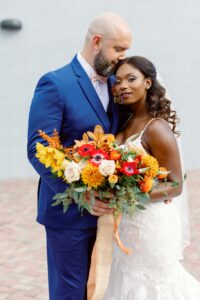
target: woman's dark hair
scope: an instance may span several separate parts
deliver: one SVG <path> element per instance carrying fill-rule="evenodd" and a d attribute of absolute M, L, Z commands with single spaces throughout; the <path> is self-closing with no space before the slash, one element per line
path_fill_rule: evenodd
<path fill-rule="evenodd" d="M 151 87 L 147 91 L 147 95 L 146 102 L 147 110 L 150 115 L 155 118 L 157 117 L 161 118 L 165 120 L 172 126 L 172 130 L 175 134 L 180 135 L 176 130 L 176 125 L 178 122 L 177 113 L 171 107 L 171 101 L 165 97 L 166 89 L 158 82 L 157 78 L 157 74 L 155 66 L 147 59 L 145 57 L 137 56 L 131 56 L 133 57 L 128 57 L 120 61 L 116 66 L 114 74 L 116 73 L 120 66 L 124 64 L 128 64 L 135 67 L 137 69 L 147 78 L 151 79 L 152 83 Z"/>

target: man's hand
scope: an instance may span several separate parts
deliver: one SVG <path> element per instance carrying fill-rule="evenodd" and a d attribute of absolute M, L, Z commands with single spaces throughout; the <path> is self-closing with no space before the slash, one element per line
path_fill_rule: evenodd
<path fill-rule="evenodd" d="M 106 214 L 112 214 L 114 211 L 114 209 L 109 208 L 109 204 L 108 203 L 104 201 L 99 199 L 98 196 L 98 192 L 95 192 L 95 202 L 92 208 L 91 214 L 95 216 L 102 216 Z M 86 198 L 88 203 L 91 204 L 90 199 L 90 194 L 88 191 L 86 194 Z M 109 198 L 113 197 L 112 196 L 112 194 L 110 194 Z"/>

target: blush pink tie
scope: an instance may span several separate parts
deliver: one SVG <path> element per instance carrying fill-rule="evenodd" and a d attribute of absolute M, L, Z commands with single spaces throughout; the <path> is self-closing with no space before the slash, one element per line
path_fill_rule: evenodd
<path fill-rule="evenodd" d="M 97 74 L 92 74 L 91 79 L 92 82 L 98 82 L 102 84 L 106 83 L 107 81 L 107 77 L 104 77 Z"/>

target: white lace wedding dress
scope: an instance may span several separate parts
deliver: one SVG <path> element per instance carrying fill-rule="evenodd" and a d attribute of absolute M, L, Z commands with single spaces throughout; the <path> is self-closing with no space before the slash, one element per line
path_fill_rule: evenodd
<path fill-rule="evenodd" d="M 200 300 L 200 283 L 185 270 L 179 261 L 181 255 L 180 230 L 180 218 L 174 203 L 167 204 L 159 202 L 149 204 L 146 210 L 137 212 L 132 218 L 127 216 L 123 217 L 120 228 L 120 236 L 125 246 L 132 248 L 132 254 L 129 256 L 125 254 L 115 245 L 108 288 L 105 295 L 104 300 Z M 141 136 L 143 132 L 141 132 L 140 136 L 134 141 L 137 145 L 142 147 L 141 142 Z"/>

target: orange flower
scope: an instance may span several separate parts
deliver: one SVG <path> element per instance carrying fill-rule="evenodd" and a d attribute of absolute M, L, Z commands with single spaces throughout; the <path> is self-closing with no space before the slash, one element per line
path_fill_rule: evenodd
<path fill-rule="evenodd" d="M 157 177 L 159 180 L 167 178 L 169 172 L 166 171 L 168 170 L 164 167 L 159 167 L 159 171 L 157 172 L 161 171 L 161 174 L 158 174 Z"/>
<path fill-rule="evenodd" d="M 119 151 L 115 150 L 114 150 L 110 152 L 110 159 L 113 160 L 119 160 L 121 157 L 121 155 Z"/>
<path fill-rule="evenodd" d="M 145 193 L 150 192 L 153 186 L 153 182 L 154 182 L 152 177 L 150 176 L 145 176 L 143 181 L 140 182 L 140 190 Z"/>
<path fill-rule="evenodd" d="M 115 139 L 114 135 L 110 134 L 104 134 L 103 128 L 99 125 L 96 125 L 94 131 L 95 132 L 92 132 L 88 131 L 87 133 L 88 137 L 94 141 L 95 145 L 99 148 L 105 145 L 109 145 L 111 143 L 115 141 Z"/>
<path fill-rule="evenodd" d="M 82 171 L 82 175 L 81 173 L 82 179 L 84 184 L 91 188 L 97 188 L 103 184 L 105 180 L 105 177 L 99 172 L 99 168 L 96 166 L 91 165 L 90 163 L 86 165 Z"/>
<path fill-rule="evenodd" d="M 55 128 L 52 135 L 52 136 L 47 135 L 44 131 L 40 130 L 38 130 L 39 134 L 43 139 L 47 141 L 50 147 L 58 149 L 62 149 L 63 147 L 60 141 L 59 135 L 57 130 Z"/>

